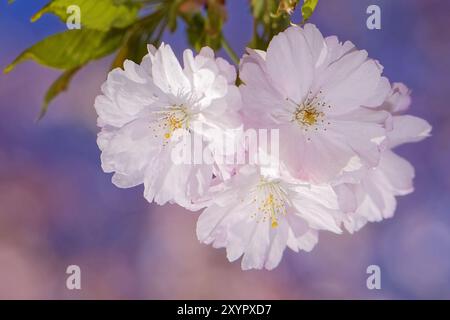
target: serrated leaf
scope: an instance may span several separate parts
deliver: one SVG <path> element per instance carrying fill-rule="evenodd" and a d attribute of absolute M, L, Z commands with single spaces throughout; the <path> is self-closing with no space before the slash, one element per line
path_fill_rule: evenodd
<path fill-rule="evenodd" d="M 103 31 L 107 31 L 113 28 L 123 28 L 128 26 L 134 22 L 137 18 L 138 12 L 141 6 L 139 3 L 125 3 L 121 4 L 114 0 L 53 0 L 44 7 L 31 18 L 33 22 L 37 20 L 43 15 L 47 13 L 51 13 L 57 16 L 63 21 L 65 22 L 71 14 L 67 12 L 68 8 L 74 5 L 80 7 L 80 19 L 82 27 Z"/>
<path fill-rule="evenodd" d="M 123 37 L 123 30 L 115 30 L 108 32 L 86 29 L 70 30 L 50 36 L 32 46 L 23 52 L 8 66 L 4 70 L 5 74 L 9 72 L 18 64 L 28 59 L 32 59 L 42 65 L 59 69 L 67 70 L 87 64 L 89 61 L 101 58 L 111 53 L 118 48 Z"/>
<path fill-rule="evenodd" d="M 303 21 L 304 24 L 310 18 L 314 11 L 318 3 L 318 0 L 304 0 L 304 2 L 301 9 Z"/>
<path fill-rule="evenodd" d="M 66 71 L 61 74 L 53 83 L 47 91 L 44 100 L 43 104 L 40 111 L 39 118 L 37 119 L 42 119 L 46 113 L 48 109 L 49 103 L 58 95 L 67 89 L 70 82 L 74 75 L 80 70 L 81 66 Z"/>

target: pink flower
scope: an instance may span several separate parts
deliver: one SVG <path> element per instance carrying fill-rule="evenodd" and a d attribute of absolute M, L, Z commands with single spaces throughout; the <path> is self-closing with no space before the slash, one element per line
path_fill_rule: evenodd
<path fill-rule="evenodd" d="M 413 191 L 414 168 L 408 161 L 394 153 L 393 149 L 400 144 L 419 141 L 429 136 L 432 127 L 424 120 L 404 113 L 411 103 L 410 90 L 401 83 L 390 84 L 382 74 L 382 67 L 377 61 L 369 59 L 366 51 L 356 49 L 351 42 L 340 43 L 336 37 L 324 38 L 314 25 L 308 24 L 304 28 L 292 27 L 274 37 L 270 43 L 267 52 L 248 49 L 240 64 L 240 78 L 243 84 L 236 88 L 236 70 L 224 60 L 214 57 L 212 49 L 204 48 L 195 57 L 189 49 L 184 51 L 182 68 L 169 46 L 164 44 L 158 49 L 151 47 L 140 65 L 126 60 L 124 68 L 111 71 L 95 104 L 101 129 L 98 138 L 104 172 L 113 172 L 113 183 L 124 188 L 143 184 L 145 199 L 161 204 L 176 203 L 192 210 L 206 207 L 197 222 L 197 236 L 200 241 L 216 248 L 225 248 L 230 262 L 241 258 L 242 269 L 274 269 L 279 263 L 285 249 L 311 251 L 317 242 L 319 230 L 341 233 L 342 225 L 351 233 L 368 223 L 392 217 L 396 207 L 396 197 Z M 183 145 L 186 137 L 192 141 L 198 138 L 208 143 L 199 152 L 210 156 L 210 162 L 173 163 L 173 152 Z M 278 129 L 273 136 L 278 145 L 252 146 L 252 139 L 238 129 Z M 248 164 L 219 162 L 233 157 L 238 153 L 257 162 Z M 223 132 L 227 138 L 223 141 L 220 137 Z"/>
<path fill-rule="evenodd" d="M 379 165 L 373 168 L 363 166 L 357 174 L 359 178 L 346 183 L 336 185 L 335 189 L 341 201 L 341 207 L 348 213 L 344 221 L 345 228 L 351 232 L 357 231 L 368 222 L 380 221 L 393 216 L 396 208 L 396 196 L 406 195 L 413 191 L 414 168 L 407 160 L 394 153 L 392 149 L 401 144 L 420 141 L 429 136 L 432 127 L 423 119 L 409 115 L 393 115 L 390 123 L 391 131 L 388 131 L 386 149 L 382 153 Z M 391 93 L 381 107 L 391 112 L 396 113 L 407 110 L 411 100 L 407 87 L 403 84 L 394 84 Z M 354 176 L 355 172 L 348 174 Z"/>
<path fill-rule="evenodd" d="M 243 112 L 248 122 L 260 128 L 271 128 L 275 127 L 280 129 L 280 160 L 284 162 L 295 177 L 314 182 L 326 182 L 338 175 L 354 156 L 369 166 L 377 166 L 380 156 L 380 145 L 386 135 L 384 123 L 388 116 L 386 111 L 374 109 L 385 100 L 390 88 L 388 80 L 381 76 L 382 68 L 376 61 L 368 58 L 366 50 L 358 50 L 349 42 L 342 44 L 334 37 L 324 38 L 314 25 L 308 24 L 304 28 L 292 27 L 274 37 L 270 43 L 266 53 L 255 50 L 248 50 L 248 54 L 242 60 L 240 68 L 240 77 L 244 83 L 240 88 L 244 105 Z"/>

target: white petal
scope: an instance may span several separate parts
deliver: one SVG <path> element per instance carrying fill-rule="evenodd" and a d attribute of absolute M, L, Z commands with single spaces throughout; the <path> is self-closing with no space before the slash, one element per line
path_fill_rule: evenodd
<path fill-rule="evenodd" d="M 409 107 L 411 103 L 411 99 L 410 92 L 409 88 L 405 84 L 401 83 L 393 83 L 392 88 L 388 97 L 384 103 L 382 107 L 387 110 L 391 112 L 397 114 L 406 111 Z"/>
<path fill-rule="evenodd" d="M 256 269 L 261 269 L 264 267 L 266 258 L 267 250 L 270 244 L 269 231 L 270 227 L 268 223 L 256 223 L 253 221 L 254 226 L 246 242 L 247 242 L 244 251 L 243 257 L 241 262 L 241 266 L 243 270 Z"/>
<path fill-rule="evenodd" d="M 272 39 L 267 50 L 266 63 L 267 61 L 267 71 L 277 88 L 283 93 L 285 98 L 289 98 L 299 103 L 303 100 L 309 90 L 313 80 L 314 74 L 314 65 L 311 51 L 301 29 L 297 27 L 291 27 L 279 34 Z"/>
<path fill-rule="evenodd" d="M 296 239 L 296 246 L 298 250 L 303 250 L 307 252 L 310 252 L 318 242 L 318 231 L 313 229 L 310 229 L 310 230 L 301 236 L 297 238 Z"/>
<path fill-rule="evenodd" d="M 377 170 L 380 170 L 389 182 L 391 189 L 395 195 L 404 195 L 412 192 L 413 188 L 414 168 L 408 161 L 391 151 L 384 152 Z"/>
<path fill-rule="evenodd" d="M 270 242 L 270 246 L 268 250 L 265 266 L 266 269 L 271 270 L 278 266 L 280 262 L 285 248 L 287 243 L 288 237 L 288 229 L 289 227 L 285 219 L 281 219 L 277 228 L 276 229 L 272 228 L 270 231 L 270 235 L 271 239 Z"/>
<path fill-rule="evenodd" d="M 363 51 L 356 51 L 346 55 L 328 67 L 321 76 L 317 86 L 322 90 L 326 101 L 333 107 L 328 111 L 336 114 L 345 113 L 359 107 L 370 103 L 378 87 L 381 77 L 381 73 L 376 63 L 372 60 L 367 60 L 367 52 Z"/>
<path fill-rule="evenodd" d="M 401 116 L 393 116 L 393 129 L 388 134 L 388 138 L 390 147 L 393 148 L 397 146 L 405 143 L 416 142 L 423 140 L 425 138 L 430 136 L 431 129 L 431 125 L 425 120 L 420 118 L 409 115 L 405 115 Z"/>
<path fill-rule="evenodd" d="M 319 68 L 327 62 L 328 48 L 324 38 L 320 32 L 315 25 L 311 24 L 305 24 L 303 33 L 306 41 L 311 51 L 313 64 L 314 64 L 315 68 Z"/>
<path fill-rule="evenodd" d="M 152 73 L 155 83 L 162 91 L 176 95 L 184 91 L 190 90 L 190 84 L 181 67 L 174 53 L 169 45 L 162 44 L 156 53 L 155 56 L 152 67 Z"/>

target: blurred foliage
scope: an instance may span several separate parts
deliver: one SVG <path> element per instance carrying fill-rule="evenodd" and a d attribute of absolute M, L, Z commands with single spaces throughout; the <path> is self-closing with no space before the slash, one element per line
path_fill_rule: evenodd
<path fill-rule="evenodd" d="M 220 50 L 223 37 L 222 31 L 223 25 L 227 19 L 227 15 L 225 5 L 225 0 L 204 0 L 206 14 L 200 10 L 186 10 L 181 13 L 187 26 L 186 30 L 189 42 L 197 52 L 202 46 L 208 46 L 215 50 Z"/>
<path fill-rule="evenodd" d="M 318 3 L 318 0 L 305 0 L 303 5 L 301 9 L 302 15 L 302 19 L 303 17 L 302 23 L 306 23 L 307 19 L 308 21 L 309 19 L 313 13 Z"/>
<path fill-rule="evenodd" d="M 237 65 L 239 59 L 225 38 L 223 32 L 223 27 L 227 20 L 226 0 L 57 0 L 53 0 L 31 17 L 33 23 L 46 14 L 53 14 L 65 22 L 74 14 L 68 8 L 74 5 L 79 6 L 81 29 L 66 30 L 43 39 L 24 51 L 9 65 L 3 71 L 9 73 L 17 64 L 30 59 L 42 65 L 62 70 L 62 73 L 50 87 L 45 95 L 40 114 L 40 118 L 46 113 L 49 103 L 60 93 L 66 90 L 75 74 L 90 62 L 115 53 L 111 69 L 122 66 L 125 59 L 129 59 L 139 63 L 147 51 L 147 44 L 158 46 L 165 31 L 175 32 L 179 22 L 184 23 L 188 42 L 197 51 L 204 46 L 208 46 L 216 51 L 222 48 Z M 291 18 L 300 0 L 247 0 L 254 19 L 253 24 L 253 36 L 247 46 L 265 50 L 272 37 L 292 24 Z M 302 18 L 301 23 L 305 23 L 311 16 L 319 0 L 304 0 L 301 9 Z M 18 0 L 7 0 L 10 4 Z M 245 0 L 238 0 L 245 4 Z"/>

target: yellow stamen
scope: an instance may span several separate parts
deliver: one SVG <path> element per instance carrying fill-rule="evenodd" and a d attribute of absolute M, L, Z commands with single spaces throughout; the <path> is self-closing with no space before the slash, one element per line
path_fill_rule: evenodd
<path fill-rule="evenodd" d="M 271 225 L 272 228 L 274 228 L 278 227 L 278 223 L 276 219 L 274 218 L 272 218 Z"/>
<path fill-rule="evenodd" d="M 252 217 L 257 219 L 257 222 L 264 222 L 269 220 L 272 228 L 275 228 L 279 226 L 279 219 L 281 215 L 286 215 L 286 210 L 287 200 L 285 192 L 281 188 L 277 183 L 269 182 L 262 180 L 255 191 L 256 193 L 253 202 L 258 203 L 257 213 L 252 214 Z"/>
<path fill-rule="evenodd" d="M 307 106 L 309 107 L 298 107 L 294 113 L 294 120 L 303 125 L 311 126 L 317 123 L 319 118 L 324 115 L 323 112 L 318 111 L 315 107 L 311 106 Z"/>
<path fill-rule="evenodd" d="M 277 214 L 276 209 L 279 205 L 274 200 L 273 194 L 271 193 L 270 193 L 267 198 L 265 202 L 264 207 L 268 208 L 270 212 L 271 223 L 271 227 L 275 229 L 278 225 L 276 214 Z"/>
<path fill-rule="evenodd" d="M 173 115 L 170 115 L 168 121 L 170 130 L 172 131 L 176 131 L 174 130 L 182 128 L 183 120 L 184 119 L 180 119 Z"/>

